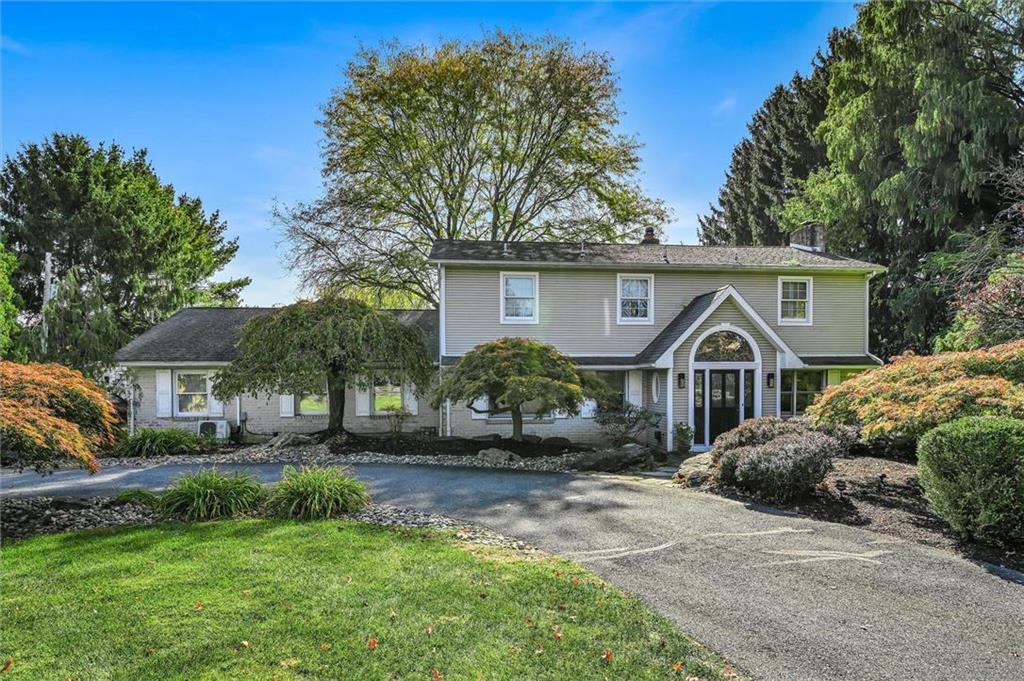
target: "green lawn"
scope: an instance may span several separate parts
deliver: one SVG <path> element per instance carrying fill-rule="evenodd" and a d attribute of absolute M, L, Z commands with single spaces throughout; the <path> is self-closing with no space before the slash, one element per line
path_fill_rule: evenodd
<path fill-rule="evenodd" d="M 0 586 L 0 656 L 14 660 L 5 678 L 100 679 L 431 679 L 434 669 L 445 679 L 601 679 L 728 678 L 732 675 L 722 660 L 672 628 L 666 620 L 574 564 L 553 558 L 526 559 L 505 550 L 464 547 L 451 539 L 422 531 L 395 530 L 342 521 L 303 523 L 253 520 L 42 536 L 4 547 Z"/>

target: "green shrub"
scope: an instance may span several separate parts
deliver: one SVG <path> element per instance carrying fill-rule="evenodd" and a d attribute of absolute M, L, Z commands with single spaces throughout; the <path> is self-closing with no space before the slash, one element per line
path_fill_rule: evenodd
<path fill-rule="evenodd" d="M 160 498 L 160 508 L 168 516 L 179 517 L 189 521 L 209 520 L 251 513 L 258 509 L 265 496 L 263 488 L 252 475 L 241 473 L 226 474 L 214 469 L 205 469 L 181 477 Z"/>
<path fill-rule="evenodd" d="M 840 451 L 839 441 L 821 433 L 808 431 L 802 434 L 785 435 L 760 445 L 739 448 L 731 452 L 730 456 L 735 458 L 735 485 L 767 501 L 785 502 L 808 495 L 824 480 L 832 466 L 832 460 Z"/>
<path fill-rule="evenodd" d="M 686 456 L 690 454 L 692 446 L 694 434 L 694 429 L 688 425 L 682 422 L 677 422 L 674 427 L 674 445 L 676 453 Z"/>
<path fill-rule="evenodd" d="M 282 480 L 273 489 L 267 504 L 267 512 L 272 515 L 308 520 L 329 518 L 360 510 L 370 501 L 363 483 L 347 475 L 343 470 L 333 467 L 295 469 L 289 466 L 284 469 Z"/>
<path fill-rule="evenodd" d="M 948 522 L 961 536 L 982 541 L 1024 544 L 1024 421 L 1005 417 L 967 417 L 936 427 L 921 438 L 918 449 L 920 483 L 934 511 Z"/>
<path fill-rule="evenodd" d="M 600 409 L 595 416 L 595 422 L 612 444 L 617 446 L 637 441 L 640 435 L 650 428 L 658 426 L 661 421 L 661 415 L 653 411 L 627 404 L 624 408 L 614 409 Z"/>
<path fill-rule="evenodd" d="M 113 501 L 118 504 L 127 504 L 131 503 L 141 505 L 150 508 L 158 508 L 160 503 L 160 497 L 152 492 L 141 488 L 125 489 L 118 493 L 113 497 Z"/>
<path fill-rule="evenodd" d="M 742 447 L 761 445 L 784 435 L 800 435 L 809 431 L 806 423 L 796 420 L 785 420 L 775 417 L 762 417 L 745 421 L 737 427 L 720 435 L 716 438 L 712 452 L 712 459 L 717 463 L 727 451 Z"/>
<path fill-rule="evenodd" d="M 207 441 L 192 432 L 174 428 L 164 429 L 142 429 L 125 440 L 116 451 L 118 456 L 144 458 L 197 453 Z"/>

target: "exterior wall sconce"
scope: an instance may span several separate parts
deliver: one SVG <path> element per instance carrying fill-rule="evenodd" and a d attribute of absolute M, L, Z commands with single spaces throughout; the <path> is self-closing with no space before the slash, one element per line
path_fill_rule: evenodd
<path fill-rule="evenodd" d="M 678 373 L 677 378 L 677 387 L 680 389 L 685 389 L 686 385 L 686 373 Z"/>
<path fill-rule="evenodd" d="M 768 388 L 774 388 L 775 382 L 775 375 L 772 371 L 766 374 L 766 380 Z"/>

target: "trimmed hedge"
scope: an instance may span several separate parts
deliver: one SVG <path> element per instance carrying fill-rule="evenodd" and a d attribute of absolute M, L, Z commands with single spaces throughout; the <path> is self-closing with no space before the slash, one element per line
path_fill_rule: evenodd
<path fill-rule="evenodd" d="M 986 542 L 1024 544 L 1024 421 L 1006 417 L 966 417 L 937 427 L 921 437 L 918 448 L 920 484 L 934 511 L 943 518 L 963 537 Z"/>

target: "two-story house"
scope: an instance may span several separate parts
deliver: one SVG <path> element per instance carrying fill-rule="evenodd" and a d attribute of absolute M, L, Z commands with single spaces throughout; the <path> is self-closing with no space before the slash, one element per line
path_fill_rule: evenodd
<path fill-rule="evenodd" d="M 480 343 L 508 336 L 528 337 L 549 343 L 610 384 L 626 402 L 658 413 L 661 422 L 648 433 L 650 443 L 672 449 L 675 423 L 693 426 L 695 449 L 709 448 L 716 436 L 746 419 L 764 415 L 797 416 L 828 385 L 881 362 L 868 350 L 868 283 L 883 267 L 826 253 L 812 228 L 794 237 L 798 242 L 788 247 L 710 247 L 661 244 L 649 233 L 640 244 L 437 241 L 429 258 L 438 268 L 441 302 L 437 311 L 395 312 L 426 329 L 441 372 Z M 136 425 L 189 427 L 192 421 L 214 417 L 245 425 L 251 433 L 322 429 L 326 405 L 323 396 L 238 397 L 231 406 L 214 402 L 208 377 L 217 366 L 231 360 L 243 321 L 268 309 L 186 309 L 135 340 L 117 354 L 119 363 L 135 368 L 141 390 L 132 414 Z M 399 404 L 414 414 L 414 425 L 446 435 L 471 436 L 511 432 L 510 420 L 478 413 L 463 404 L 445 404 L 436 412 L 410 387 L 382 385 L 352 393 L 346 418 L 354 430 L 379 431 L 387 409 Z M 525 422 L 527 433 L 595 442 L 601 439 L 593 404 L 586 404 L 578 416 L 534 414 Z"/>

